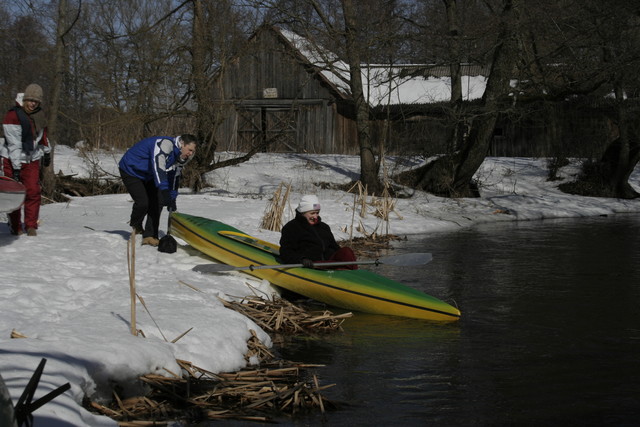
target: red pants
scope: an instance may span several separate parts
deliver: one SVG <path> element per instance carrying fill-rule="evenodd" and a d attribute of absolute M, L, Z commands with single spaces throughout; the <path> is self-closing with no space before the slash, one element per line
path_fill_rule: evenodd
<path fill-rule="evenodd" d="M 23 209 L 24 211 L 24 227 L 27 229 L 31 228 L 38 229 L 38 221 L 41 202 L 41 189 L 39 176 L 40 172 L 40 161 L 36 160 L 29 163 L 23 163 L 20 172 L 20 180 L 25 187 L 25 200 L 22 208 L 8 214 L 9 219 L 9 223 L 12 233 L 18 234 L 18 230 L 22 230 L 21 215 Z M 13 178 L 13 169 L 9 158 L 2 158 L 2 165 L 5 176 Z"/>
<path fill-rule="evenodd" d="M 356 261 L 357 259 L 352 249 L 348 247 L 342 247 L 331 256 L 329 260 L 323 262 L 341 262 Z M 335 267 L 324 267 L 330 269 L 349 269 L 354 270 L 358 269 L 357 263 L 352 265 L 347 265 Z M 321 265 L 322 261 L 314 262 L 317 268 L 323 268 Z"/>

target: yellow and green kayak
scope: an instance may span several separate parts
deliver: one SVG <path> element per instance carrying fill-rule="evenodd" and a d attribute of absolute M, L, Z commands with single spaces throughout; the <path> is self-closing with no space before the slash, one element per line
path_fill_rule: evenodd
<path fill-rule="evenodd" d="M 440 321 L 457 321 L 460 316 L 460 310 L 434 297 L 412 288 L 364 269 L 354 270 L 323 270 L 293 267 L 289 268 L 259 269 L 245 271 L 249 274 L 268 281 L 277 286 L 327 304 L 349 310 L 370 313 Z M 210 219 L 174 212 L 170 216 L 170 234 L 181 239 L 199 251 L 217 261 L 235 267 L 274 265 L 279 264 L 278 256 L 279 246 L 253 237 L 224 223 Z"/>

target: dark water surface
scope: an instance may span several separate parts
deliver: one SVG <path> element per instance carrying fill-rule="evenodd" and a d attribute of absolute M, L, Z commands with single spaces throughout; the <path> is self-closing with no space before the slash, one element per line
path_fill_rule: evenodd
<path fill-rule="evenodd" d="M 438 425 L 591 425 L 624 426 L 640 425 L 640 215 L 626 215 L 614 217 L 491 224 L 450 233 L 433 234 L 404 243 L 393 253 L 432 252 L 434 260 L 423 268 L 381 268 L 377 271 L 459 306 L 463 314 L 460 322 L 445 324 L 382 316 L 358 314 L 344 323 L 345 332 L 320 339 L 300 339 L 280 351 L 289 360 L 327 365 L 317 371 L 321 384 L 337 384 L 323 395 L 350 404 L 341 410 L 282 422 L 286 425 L 391 425 L 417 426 Z"/>

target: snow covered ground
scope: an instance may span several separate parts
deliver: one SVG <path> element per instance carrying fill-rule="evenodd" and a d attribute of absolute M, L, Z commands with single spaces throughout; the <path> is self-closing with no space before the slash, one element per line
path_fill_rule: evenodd
<path fill-rule="evenodd" d="M 128 387 L 141 374 L 179 372 L 175 359 L 184 359 L 212 372 L 237 370 L 245 365 L 246 342 L 252 328 L 267 346 L 271 339 L 254 322 L 222 306 L 217 297 L 229 299 L 255 292 L 274 293 L 272 286 L 239 273 L 208 277 L 191 271 L 192 267 L 207 261 L 197 252 L 180 248 L 175 254 L 164 254 L 149 246 L 136 246 L 136 289 L 147 305 L 137 304 L 137 326 L 146 337 L 130 334 L 130 305 L 127 246 L 131 200 L 126 193 L 73 199 L 69 202 L 43 205 L 38 237 L 11 236 L 0 214 L 0 254 L 2 279 L 0 286 L 0 371 L 15 404 L 42 357 L 48 359 L 36 398 L 69 381 L 71 389 L 35 412 L 35 425 L 60 426 L 112 426 L 115 421 L 88 413 L 80 406 L 84 396 L 109 399 L 111 387 L 117 383 Z M 359 175 L 359 158 L 351 156 L 294 154 L 259 154 L 247 163 L 211 172 L 207 178 L 212 187 L 196 195 L 183 188 L 178 203 L 178 211 L 218 219 L 265 240 L 279 242 L 279 233 L 259 229 L 260 221 L 274 191 L 281 182 L 293 185 L 285 220 L 290 219 L 301 193 L 316 193 L 322 202 L 322 219 L 331 226 L 338 239 L 346 239 L 361 222 L 366 233 L 374 232 L 406 235 L 454 230 L 483 222 L 602 215 L 640 211 L 640 200 L 597 199 L 566 195 L 555 188 L 560 181 L 546 182 L 546 160 L 518 158 L 488 158 L 477 173 L 483 197 L 479 199 L 445 199 L 409 190 L 411 197 L 398 199 L 388 225 L 370 213 L 363 218 L 353 212 L 354 196 L 337 190 L 321 189 L 316 183 L 345 184 Z M 55 170 L 86 177 L 95 173 L 95 166 L 117 175 L 117 163 L 121 153 L 90 153 L 88 158 L 65 146 L 56 148 Z M 417 159 L 389 159 L 388 170 L 416 165 Z M 577 172 L 577 164 L 564 167 L 559 175 L 569 178 Z M 629 182 L 640 192 L 640 169 L 636 169 Z M 12 330 L 27 336 L 22 339 L 10 339 Z M 191 328 L 191 332 L 172 345 L 171 341 Z"/>

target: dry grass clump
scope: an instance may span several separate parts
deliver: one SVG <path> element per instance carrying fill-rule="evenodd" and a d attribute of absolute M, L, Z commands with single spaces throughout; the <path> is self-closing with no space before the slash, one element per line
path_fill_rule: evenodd
<path fill-rule="evenodd" d="M 345 318 L 351 317 L 353 313 L 346 313 L 334 316 L 330 311 L 316 312 L 309 312 L 284 299 L 278 298 L 272 301 L 257 297 L 245 297 L 239 302 L 222 301 L 225 307 L 232 309 L 250 318 L 264 330 L 268 332 L 276 333 L 295 334 L 328 333 L 342 330 L 341 326 Z"/>
<path fill-rule="evenodd" d="M 384 235 L 378 235 L 361 237 L 357 237 L 350 240 L 338 243 L 342 245 L 349 245 L 358 258 L 376 258 L 381 256 L 393 249 L 391 242 L 398 241 L 407 240 L 406 235 L 405 237 L 401 237 L 391 234 Z"/>
<path fill-rule="evenodd" d="M 404 219 L 395 208 L 397 199 L 392 196 L 392 192 L 390 188 L 389 183 L 385 183 L 384 188 L 380 196 L 373 195 L 369 196 L 367 187 L 363 185 L 359 180 L 346 191 L 354 194 L 352 210 L 352 222 L 350 228 L 350 241 L 353 240 L 353 230 L 357 231 L 363 235 L 366 239 L 375 240 L 382 234 L 388 235 L 391 221 L 390 214 L 394 211 L 399 219 Z M 368 231 L 364 225 L 362 220 L 358 219 L 358 224 L 354 226 L 356 219 L 356 212 L 360 218 L 366 218 L 369 213 L 381 220 L 372 231 Z M 347 231 L 345 226 L 343 231 Z"/>
<path fill-rule="evenodd" d="M 244 360 L 260 360 L 260 367 L 248 367 L 232 373 L 212 373 L 183 360 L 176 360 L 181 368 L 180 375 L 170 372 L 170 377 L 148 374 L 138 378 L 148 391 L 145 395 L 123 398 L 114 389 L 112 402 L 105 404 L 87 400 L 83 403 L 87 409 L 110 417 L 118 421 L 120 426 L 151 426 L 168 425 L 178 420 L 194 423 L 209 420 L 231 419 L 261 422 L 273 422 L 275 417 L 284 417 L 302 413 L 337 408 L 337 403 L 325 399 L 320 393 L 333 385 L 320 385 L 317 375 L 308 373 L 309 369 L 321 366 L 278 360 L 258 338 L 253 330 L 252 336 L 247 342 L 248 349 Z M 259 297 L 246 297 L 237 302 L 222 301 L 226 307 L 237 311 L 250 318 L 268 332 L 294 334 L 328 333 L 342 330 L 341 323 L 352 314 L 334 315 L 330 312 L 309 312 L 283 299 L 266 300 Z"/>
<path fill-rule="evenodd" d="M 399 219 L 404 219 L 395 209 L 397 199 L 393 198 L 390 193 L 388 183 L 384 189 L 380 197 L 372 196 L 370 204 L 374 209 L 373 215 L 387 222 L 391 221 L 390 220 L 390 216 L 391 212 L 395 212 Z"/>
<path fill-rule="evenodd" d="M 285 186 L 284 183 L 280 183 L 272 198 L 266 208 L 261 221 L 260 228 L 272 231 L 280 231 L 282 227 L 282 223 L 283 213 L 288 200 L 291 189 L 291 183 Z"/>
<path fill-rule="evenodd" d="M 396 209 L 397 198 L 393 197 L 393 192 L 389 183 L 385 182 L 384 187 L 379 196 L 369 193 L 367 188 L 360 180 L 348 187 L 343 188 L 346 192 L 353 194 L 352 217 L 351 226 L 344 226 L 343 231 L 349 231 L 350 241 L 354 231 L 361 233 L 366 239 L 375 240 L 381 235 L 389 234 L 391 218 L 391 213 L 395 213 L 398 219 L 404 219 Z M 280 183 L 278 187 L 266 208 L 260 224 L 260 228 L 272 231 L 280 231 L 282 227 L 284 211 L 291 191 L 291 184 Z M 361 219 L 356 219 L 356 215 L 360 218 L 366 218 L 369 214 L 381 219 L 373 230 L 367 230 Z"/>
<path fill-rule="evenodd" d="M 183 372 L 183 377 L 167 377 L 150 374 L 140 377 L 140 381 L 151 391 L 144 396 L 138 396 L 122 399 L 115 390 L 112 402 L 108 405 L 88 401 L 84 403 L 88 409 L 108 416 L 119 422 L 120 426 L 168 425 L 176 420 L 181 420 L 193 423 L 217 419 L 231 419 L 264 422 L 270 422 L 274 416 L 290 416 L 298 413 L 336 408 L 337 404 L 326 399 L 319 393 L 334 385 L 320 386 L 316 374 L 307 379 L 306 370 L 319 366 L 277 361 L 269 362 L 258 369 L 247 368 L 237 372 L 215 374 L 200 368 L 186 361 L 178 360 Z"/>

